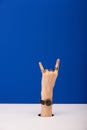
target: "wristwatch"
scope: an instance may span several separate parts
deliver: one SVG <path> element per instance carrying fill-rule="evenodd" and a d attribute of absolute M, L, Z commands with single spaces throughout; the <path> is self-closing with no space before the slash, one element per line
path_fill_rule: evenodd
<path fill-rule="evenodd" d="M 49 99 L 45 100 L 40 100 L 40 103 L 43 105 L 50 106 L 54 103 Z"/>

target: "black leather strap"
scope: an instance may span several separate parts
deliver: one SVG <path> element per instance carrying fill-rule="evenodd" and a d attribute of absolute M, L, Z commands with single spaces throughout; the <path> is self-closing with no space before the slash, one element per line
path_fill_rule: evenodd
<path fill-rule="evenodd" d="M 51 100 L 49 99 L 45 100 L 40 100 L 40 103 L 43 105 L 49 106 L 53 104 Z"/>

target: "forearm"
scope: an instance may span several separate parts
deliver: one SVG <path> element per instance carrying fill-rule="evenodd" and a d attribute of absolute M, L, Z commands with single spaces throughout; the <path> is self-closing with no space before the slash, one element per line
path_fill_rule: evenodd
<path fill-rule="evenodd" d="M 41 116 L 44 117 L 48 117 L 52 116 L 52 104 L 51 106 L 41 105 Z"/>
<path fill-rule="evenodd" d="M 50 99 L 52 102 L 53 92 L 53 91 L 50 86 L 49 91 L 46 86 L 46 89 L 42 89 L 41 95 L 41 99 L 44 100 Z M 46 106 L 46 103 L 45 105 L 41 105 L 41 116 L 46 117 L 52 116 L 52 105 L 48 106 Z"/>

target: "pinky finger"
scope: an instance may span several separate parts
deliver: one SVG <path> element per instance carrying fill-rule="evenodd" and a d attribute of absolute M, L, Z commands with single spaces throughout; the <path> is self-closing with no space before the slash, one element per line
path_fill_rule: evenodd
<path fill-rule="evenodd" d="M 59 70 L 60 60 L 61 59 L 57 59 L 55 67 L 55 70 L 58 71 Z"/>

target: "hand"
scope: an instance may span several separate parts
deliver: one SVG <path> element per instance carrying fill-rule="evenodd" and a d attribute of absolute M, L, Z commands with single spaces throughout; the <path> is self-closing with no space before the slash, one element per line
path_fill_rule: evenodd
<path fill-rule="evenodd" d="M 41 80 L 42 89 L 41 96 L 42 94 L 42 99 L 46 99 L 51 98 L 52 100 L 52 96 L 53 88 L 55 84 L 56 79 L 58 75 L 59 66 L 60 62 L 60 59 L 57 59 L 55 67 L 55 69 L 53 70 L 44 69 L 44 68 L 41 62 L 39 62 L 40 69 L 42 73 L 42 82 Z"/>

